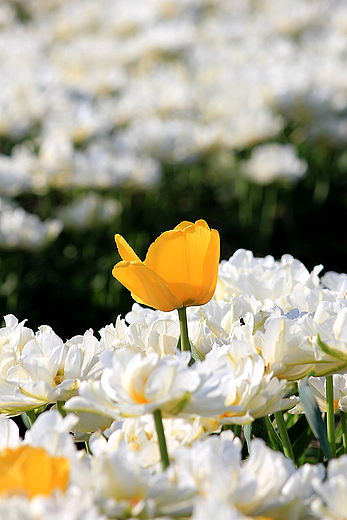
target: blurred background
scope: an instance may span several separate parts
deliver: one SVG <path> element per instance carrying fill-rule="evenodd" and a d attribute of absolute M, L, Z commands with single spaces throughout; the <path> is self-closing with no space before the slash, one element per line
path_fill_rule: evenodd
<path fill-rule="evenodd" d="M 303 262 L 309 270 L 321 262 L 327 271 L 347 272 L 347 2 L 341 0 L 92 0 L 0 0 L 0 316 L 13 312 L 20 321 L 27 318 L 30 329 L 48 323 L 64 340 L 91 327 L 96 331 L 130 310 L 132 297 L 111 275 L 112 266 L 120 260 L 112 236 L 120 232 L 143 259 L 150 243 L 162 232 L 185 220 L 204 219 L 221 233 L 221 258 L 229 258 L 237 248 L 251 249 L 257 256 L 291 254 Z"/>

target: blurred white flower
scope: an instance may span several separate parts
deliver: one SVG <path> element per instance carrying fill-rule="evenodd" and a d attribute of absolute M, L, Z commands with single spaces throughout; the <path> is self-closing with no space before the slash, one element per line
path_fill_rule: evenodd
<path fill-rule="evenodd" d="M 4 417 L 0 417 L 0 451 L 1 451 L 7 448 L 13 448 L 17 446 L 20 442 L 19 429 L 16 423 L 13 421 Z"/>
<path fill-rule="evenodd" d="M 142 467 L 149 467 L 157 464 L 161 459 L 157 434 L 153 416 L 150 414 L 135 418 L 124 418 L 118 421 L 114 421 L 109 429 L 106 429 L 101 435 L 100 431 L 96 431 L 90 438 L 90 445 L 93 452 L 104 451 L 113 452 L 117 450 L 121 442 L 125 442 L 128 450 L 136 452 L 137 456 L 138 462 Z M 171 457 L 174 457 L 174 451 L 182 446 L 190 446 L 198 439 L 202 439 L 208 436 L 211 432 L 205 422 L 199 417 L 195 417 L 191 419 L 186 419 L 185 418 L 163 418 L 163 424 L 168 451 Z"/>
<path fill-rule="evenodd" d="M 323 520 L 341 520 L 346 518 L 347 496 L 347 456 L 343 454 L 340 458 L 329 461 L 327 472 L 327 478 L 323 481 L 320 479 L 313 479 L 312 484 L 318 495 L 319 496 L 312 501 L 311 509 L 315 516 Z"/>
<path fill-rule="evenodd" d="M 63 206 L 59 206 L 56 211 L 57 217 L 64 223 L 65 227 L 80 230 L 85 230 L 93 226 L 102 224 L 106 224 L 120 214 L 122 210 L 121 204 L 117 200 L 104 197 L 97 193 L 89 193 L 75 198 L 71 204 Z"/>
<path fill-rule="evenodd" d="M 240 446 L 237 439 L 233 439 L 231 432 L 223 432 L 219 437 L 211 437 L 201 442 L 197 441 L 190 450 L 184 449 L 178 450 L 176 454 L 176 463 L 180 471 L 188 472 L 194 480 L 201 498 L 196 503 L 196 508 L 192 518 L 204 520 L 208 518 L 203 511 L 204 504 L 209 512 L 213 503 L 228 519 L 261 518 L 282 518 L 286 520 L 305 518 L 310 504 L 315 495 L 312 485 L 313 480 L 319 481 L 323 478 L 324 470 L 323 465 L 311 466 L 306 464 L 297 471 L 291 461 L 284 457 L 282 453 L 276 452 L 266 446 L 261 439 L 253 439 L 250 444 L 250 455 L 246 461 L 241 462 Z"/>
<path fill-rule="evenodd" d="M 347 294 L 347 274 L 343 273 L 338 273 L 330 271 L 324 274 L 321 278 L 321 283 L 333 292 L 337 292 L 340 297 L 346 298 Z"/>
<path fill-rule="evenodd" d="M 107 520 L 107 516 L 101 513 L 98 506 L 95 505 L 95 499 L 90 492 L 86 493 L 84 489 L 77 487 L 71 487 L 62 495 L 55 494 L 50 497 L 37 496 L 30 500 L 19 495 L 0 500 L 0 516 L 9 520 L 61 520 L 65 519 L 74 520 Z"/>
<path fill-rule="evenodd" d="M 298 179 L 304 175 L 307 169 L 307 165 L 306 161 L 298 158 L 296 154 L 296 148 L 292 145 L 283 145 L 275 143 L 266 144 L 257 146 L 252 149 L 251 158 L 240 165 L 241 171 L 253 181 L 261 185 L 265 185 L 278 180 L 286 180 L 293 181 Z"/>
<path fill-rule="evenodd" d="M 0 8 L 0 58 L 2 66 L 0 85 L 0 135 L 12 142 L 19 142 L 27 137 L 35 142 L 35 153 L 17 169 L 18 163 L 12 152 L 0 170 L 0 185 L 5 185 L 7 195 L 23 186 L 38 192 L 54 187 L 81 186 L 86 188 L 118 186 L 123 183 L 139 185 L 145 188 L 158 182 L 161 174 L 160 161 L 173 162 L 193 161 L 212 153 L 218 153 L 258 145 L 276 137 L 289 119 L 298 124 L 304 138 L 323 138 L 338 147 L 347 143 L 347 129 L 344 113 L 347 103 L 346 78 L 346 9 L 342 1 L 290 2 L 286 0 L 275 5 L 267 0 L 255 5 L 244 0 L 219 2 L 167 0 L 163 3 L 156 0 L 144 3 L 139 0 L 100 0 L 76 1 L 58 0 L 43 4 L 35 0 L 3 2 Z M 254 181 L 267 184 L 276 178 L 298 179 L 308 166 L 296 157 L 291 146 L 265 144 L 254 150 L 253 155 L 263 149 L 264 157 L 254 157 L 244 166 Z M 31 20 L 26 24 L 18 13 Z"/>
<path fill-rule="evenodd" d="M 110 518 L 135 517 L 145 517 L 154 518 L 163 514 L 171 514 L 175 516 L 181 516 L 191 512 L 194 499 L 196 495 L 196 489 L 190 479 L 185 478 L 185 474 L 176 472 L 174 468 L 170 468 L 164 473 L 154 468 L 147 469 L 142 467 L 135 452 L 128 450 L 125 442 L 120 442 L 116 451 L 102 449 L 99 443 L 95 442 L 91 444 L 95 451 L 91 461 L 91 468 L 94 481 L 94 490 L 97 502 Z"/>
<path fill-rule="evenodd" d="M 13 249 L 17 248 L 25 250 L 35 250 L 56 239 L 62 230 L 63 224 L 59 219 L 48 219 L 42 222 L 37 215 L 28 213 L 21 207 L 0 198 L 0 246 L 9 249 Z"/>

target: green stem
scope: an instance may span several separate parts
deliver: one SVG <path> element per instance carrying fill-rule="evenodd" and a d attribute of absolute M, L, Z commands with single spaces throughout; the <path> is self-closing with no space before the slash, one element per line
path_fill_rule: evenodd
<path fill-rule="evenodd" d="M 161 411 L 158 409 L 153 412 L 156 428 L 157 432 L 160 451 L 162 463 L 163 470 L 165 470 L 169 464 L 169 459 L 168 455 L 166 442 L 163 425 L 162 420 Z"/>
<path fill-rule="evenodd" d="M 188 332 L 188 327 L 187 320 L 186 309 L 187 308 L 184 307 L 177 309 L 178 311 L 180 326 L 181 346 L 181 350 L 184 351 L 190 351 Z"/>
<path fill-rule="evenodd" d="M 88 454 L 92 454 L 91 449 L 90 451 L 89 441 L 87 440 L 86 439 L 85 444 L 86 451 Z"/>
<path fill-rule="evenodd" d="M 346 416 L 345 412 L 340 411 L 340 419 L 342 431 L 342 437 L 343 441 L 344 453 L 347 454 L 347 433 Z"/>
<path fill-rule="evenodd" d="M 235 424 L 233 429 L 235 437 L 237 437 L 241 439 L 242 427 L 242 426 L 243 425 Z"/>
<path fill-rule="evenodd" d="M 236 424 L 230 424 L 226 425 L 223 425 L 221 429 L 221 431 L 231 430 L 234 434 L 234 436 L 240 438 L 241 440 L 242 429 L 242 425 Z"/>
<path fill-rule="evenodd" d="M 336 457 L 335 433 L 334 409 L 333 388 L 333 377 L 334 376 L 330 375 L 326 377 L 326 392 L 327 414 L 327 433 L 328 441 L 331 447 L 332 457 Z"/>
<path fill-rule="evenodd" d="M 67 416 L 66 415 L 66 411 L 64 407 L 65 402 L 63 401 L 57 401 L 57 408 L 59 412 L 60 412 L 63 417 Z"/>
<path fill-rule="evenodd" d="M 295 459 L 292 447 L 290 441 L 283 414 L 281 411 L 274 413 L 274 417 L 275 417 L 278 429 L 283 446 L 283 448 L 285 456 L 293 460 L 294 464 L 295 463 Z"/>

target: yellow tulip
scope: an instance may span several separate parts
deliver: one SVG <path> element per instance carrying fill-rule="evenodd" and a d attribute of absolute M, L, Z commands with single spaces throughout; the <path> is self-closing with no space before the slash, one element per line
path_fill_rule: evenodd
<path fill-rule="evenodd" d="M 114 266 L 112 273 L 117 280 L 130 290 L 135 301 L 163 311 L 168 311 L 194 305 L 203 305 L 211 299 L 215 291 L 217 280 L 220 252 L 220 242 L 218 230 L 210 229 L 205 220 L 199 220 L 194 223 L 186 221 L 182 222 L 172 230 L 162 233 L 149 248 L 143 263 L 121 235 L 116 234 L 115 239 L 122 261 Z"/>
<path fill-rule="evenodd" d="M 64 457 L 51 457 L 43 448 L 37 447 L 38 448 L 25 445 L 14 449 L 7 448 L 0 453 L 0 496 L 10 496 L 14 494 L 26 494 L 30 499 L 37 495 L 50 496 L 54 490 L 58 488 L 62 491 L 66 490 L 69 478 L 70 464 L 69 460 Z"/>

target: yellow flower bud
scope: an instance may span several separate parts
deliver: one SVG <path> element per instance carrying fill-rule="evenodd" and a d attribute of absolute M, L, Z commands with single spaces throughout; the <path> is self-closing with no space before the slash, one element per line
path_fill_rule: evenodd
<path fill-rule="evenodd" d="M 217 280 L 220 252 L 220 242 L 218 230 L 210 229 L 205 220 L 199 220 L 194 223 L 185 221 L 181 223 L 172 230 L 162 233 L 149 248 L 144 262 L 143 263 L 121 235 L 115 235 L 115 239 L 122 261 L 114 266 L 112 273 L 117 280 L 130 290 L 135 301 L 163 311 L 170 311 L 178 308 L 196 305 L 203 305 L 211 299 L 215 291 Z"/>

